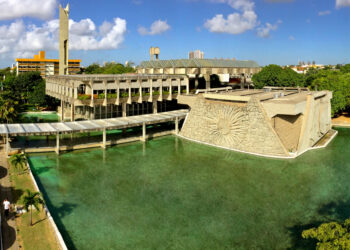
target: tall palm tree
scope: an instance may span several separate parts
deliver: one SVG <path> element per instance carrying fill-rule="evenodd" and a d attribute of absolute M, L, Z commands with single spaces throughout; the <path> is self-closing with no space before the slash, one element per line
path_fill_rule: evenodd
<path fill-rule="evenodd" d="M 16 169 L 18 169 L 18 165 L 21 169 L 23 169 L 26 163 L 26 159 L 24 154 L 15 154 L 11 156 L 10 161 L 13 166 L 15 166 Z"/>
<path fill-rule="evenodd" d="M 44 206 L 44 201 L 42 198 L 41 194 L 38 192 L 31 192 L 31 191 L 27 189 L 26 191 L 26 195 L 23 198 L 23 204 L 26 210 L 29 211 L 29 207 L 31 207 L 30 212 L 31 216 L 30 217 L 30 223 L 31 227 L 33 225 L 32 220 L 32 214 L 33 206 L 36 210 L 40 211 L 39 206 L 41 204 L 43 208 Z"/>

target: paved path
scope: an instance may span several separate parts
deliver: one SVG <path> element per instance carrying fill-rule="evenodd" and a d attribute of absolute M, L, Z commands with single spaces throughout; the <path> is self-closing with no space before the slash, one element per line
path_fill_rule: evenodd
<path fill-rule="evenodd" d="M 16 224 L 14 216 L 12 215 L 8 218 L 4 217 L 2 201 L 6 198 L 12 203 L 14 202 L 12 196 L 12 192 L 13 188 L 11 186 L 8 173 L 8 166 L 4 151 L 3 144 L 1 144 L 0 147 L 0 187 L 1 209 L 1 219 L 2 223 L 1 223 L 3 247 L 4 250 L 11 249 L 18 250 L 19 246 L 16 237 Z"/>

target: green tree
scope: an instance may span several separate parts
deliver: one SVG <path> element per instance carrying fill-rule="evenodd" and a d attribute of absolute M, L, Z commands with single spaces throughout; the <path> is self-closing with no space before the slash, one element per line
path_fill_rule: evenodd
<path fill-rule="evenodd" d="M 17 112 L 18 102 L 10 98 L 9 98 L 3 94 L 1 95 L 0 96 L 0 121 L 3 122 L 10 123 L 14 121 L 17 116 Z"/>
<path fill-rule="evenodd" d="M 311 88 L 314 90 L 329 90 L 333 92 L 333 97 L 331 101 L 332 115 L 333 116 L 345 110 L 350 104 L 350 74 L 342 74 L 338 72 L 330 70 L 323 70 L 318 73 L 318 77 L 312 81 Z"/>
<path fill-rule="evenodd" d="M 266 86 L 289 87 L 302 86 L 304 85 L 304 81 L 303 76 L 299 74 L 290 68 L 288 68 L 288 67 L 284 69 L 277 65 L 272 65 L 274 64 L 266 66 L 258 73 L 253 75 L 253 78 L 252 78 L 255 88 L 262 88 Z"/>
<path fill-rule="evenodd" d="M 45 80 L 39 81 L 37 85 L 33 87 L 32 92 L 30 92 L 28 98 L 28 102 L 37 106 L 41 106 L 45 104 L 46 102 L 46 92 L 45 94 L 46 89 Z"/>
<path fill-rule="evenodd" d="M 25 168 L 26 162 L 27 162 L 24 154 L 15 154 L 11 156 L 10 159 L 11 164 L 12 164 L 17 170 L 19 166 L 23 171 L 23 168 Z"/>
<path fill-rule="evenodd" d="M 30 207 L 30 215 L 31 213 L 30 219 L 30 223 L 31 227 L 33 225 L 32 220 L 32 213 L 33 207 L 40 212 L 39 205 L 42 205 L 44 208 L 44 201 L 42 198 L 41 194 L 38 192 L 31 192 L 31 191 L 27 189 L 26 192 L 25 196 L 23 198 L 23 205 L 28 212 Z"/>
<path fill-rule="evenodd" d="M 133 64 L 132 62 L 128 63 L 125 67 L 123 64 L 119 63 L 112 62 L 108 62 L 101 66 L 96 63 L 93 64 L 88 66 L 84 71 L 87 74 L 118 74 L 131 73 L 135 72 L 135 69 L 133 68 Z"/>
<path fill-rule="evenodd" d="M 340 66 L 340 71 L 343 73 L 350 73 L 350 64 L 347 64 L 345 65 L 341 67 Z"/>
<path fill-rule="evenodd" d="M 348 219 L 342 224 L 335 222 L 326 223 L 322 224 L 318 227 L 309 229 L 302 232 L 302 237 L 306 239 L 314 239 L 318 241 L 316 249 L 321 250 L 333 250 L 350 249 L 350 219 Z"/>

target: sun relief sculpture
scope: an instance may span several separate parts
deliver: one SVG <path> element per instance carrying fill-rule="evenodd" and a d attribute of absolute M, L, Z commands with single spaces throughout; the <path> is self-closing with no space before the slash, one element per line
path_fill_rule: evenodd
<path fill-rule="evenodd" d="M 232 106 L 222 106 L 216 109 L 215 108 L 208 112 L 208 116 L 206 117 L 208 129 L 209 134 L 212 135 L 215 144 L 223 144 L 228 146 L 237 145 L 242 141 L 246 133 L 247 128 L 246 124 L 247 120 L 245 113 L 240 108 Z"/>

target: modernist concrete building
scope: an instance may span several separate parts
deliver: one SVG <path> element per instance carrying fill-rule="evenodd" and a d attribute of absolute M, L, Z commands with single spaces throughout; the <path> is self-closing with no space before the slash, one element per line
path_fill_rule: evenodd
<path fill-rule="evenodd" d="M 121 75 L 93 75 L 55 76 L 47 77 L 46 84 L 46 94 L 61 100 L 61 106 L 60 111 L 62 120 L 69 120 L 73 121 L 79 119 L 101 119 L 153 113 L 168 111 L 182 108 L 176 101 L 180 95 L 189 93 L 189 78 L 185 75 L 158 75 L 136 74 L 125 74 Z"/>
<path fill-rule="evenodd" d="M 142 61 L 138 68 L 137 72 L 141 74 L 184 74 L 188 76 L 190 80 L 190 89 L 201 88 L 206 88 L 215 87 L 211 85 L 211 77 L 215 75 L 219 77 L 221 82 L 234 85 L 240 83 L 242 88 L 244 83 L 250 83 L 252 75 L 259 72 L 261 68 L 255 61 L 245 61 L 218 59 L 180 59 L 178 60 L 160 60 Z"/>
<path fill-rule="evenodd" d="M 59 73 L 59 60 L 57 59 L 46 59 L 45 56 L 45 51 L 40 51 L 38 55 L 34 55 L 34 58 L 17 58 L 16 61 L 16 71 L 17 75 L 21 73 L 32 71 L 39 71 L 42 77 L 44 78 L 51 75 L 58 75 Z M 80 71 L 80 66 L 81 60 L 69 60 L 68 63 L 68 73 L 73 75 Z"/>
<path fill-rule="evenodd" d="M 216 93 L 208 93 L 196 96 L 183 96 L 179 98 L 179 102 L 187 104 L 192 107 L 179 135 L 192 140 L 239 151 L 266 156 L 287 157 L 296 156 L 315 146 L 328 133 L 335 133 L 331 128 L 331 103 L 332 93 L 328 91 L 320 91 L 312 92 L 307 90 L 275 89 L 265 89 L 261 90 L 247 90 Z"/>

